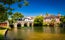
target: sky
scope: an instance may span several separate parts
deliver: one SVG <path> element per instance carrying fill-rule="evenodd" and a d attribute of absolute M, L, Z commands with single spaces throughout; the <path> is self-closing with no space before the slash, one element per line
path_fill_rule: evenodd
<path fill-rule="evenodd" d="M 29 4 L 28 6 L 22 6 L 22 8 L 18 8 L 17 3 L 13 4 L 11 7 L 16 9 L 12 11 L 14 12 L 12 13 L 19 12 L 21 13 L 25 16 L 36 16 L 41 14 L 44 15 L 46 14 L 46 12 L 50 14 L 57 15 L 59 11 L 61 15 L 65 15 L 65 0 L 26 0 L 30 3 Z M 21 3 L 22 3 L 22 2 L 21 1 Z"/>

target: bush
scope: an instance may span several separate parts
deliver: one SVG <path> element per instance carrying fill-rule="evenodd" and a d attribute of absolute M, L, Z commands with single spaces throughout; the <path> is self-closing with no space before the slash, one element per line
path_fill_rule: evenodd
<path fill-rule="evenodd" d="M 43 22 L 43 26 L 49 26 L 49 23 L 47 22 Z"/>
<path fill-rule="evenodd" d="M 1 27 L 0 28 L 2 30 L 7 28 Z"/>
<path fill-rule="evenodd" d="M 34 26 L 43 26 L 43 16 L 36 16 L 34 20 Z"/>

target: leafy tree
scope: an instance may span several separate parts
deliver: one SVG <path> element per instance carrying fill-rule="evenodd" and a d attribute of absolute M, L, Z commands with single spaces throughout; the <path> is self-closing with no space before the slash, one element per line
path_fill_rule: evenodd
<path fill-rule="evenodd" d="M 4 5 L 8 4 L 8 7 L 6 8 L 11 9 L 13 8 L 10 8 L 11 5 L 15 3 L 19 3 L 18 4 L 20 7 L 22 5 L 23 6 L 20 2 L 23 2 L 26 7 L 28 4 L 29 3 L 25 0 L 0 0 L 0 2 Z"/>
<path fill-rule="evenodd" d="M 60 21 L 61 21 L 60 25 L 61 27 L 65 27 L 65 16 L 61 16 Z"/>
<path fill-rule="evenodd" d="M 0 13 L 5 13 L 7 10 L 6 6 L 5 8 L 1 3 L 0 6 Z"/>
<path fill-rule="evenodd" d="M 8 19 L 9 23 L 10 24 L 14 23 L 13 22 L 12 18 L 10 18 Z"/>
<path fill-rule="evenodd" d="M 43 24 L 43 16 L 36 16 L 34 20 L 34 25 L 37 26 L 42 26 Z"/>
<path fill-rule="evenodd" d="M 23 18 L 25 16 L 22 14 L 17 12 L 15 13 L 10 17 L 14 20 L 15 20 L 19 18 Z"/>
<path fill-rule="evenodd" d="M 17 12 L 13 14 L 12 14 L 11 18 L 8 19 L 10 25 L 11 24 L 16 22 L 18 18 L 23 18 L 24 16 L 24 15 L 18 12 Z"/>
<path fill-rule="evenodd" d="M 61 21 L 63 23 L 65 23 L 65 16 L 61 16 L 60 22 Z"/>
<path fill-rule="evenodd" d="M 0 13 L 0 22 L 2 22 L 8 19 L 7 13 Z"/>
<path fill-rule="evenodd" d="M 7 17 L 10 15 L 12 15 L 12 10 L 13 10 L 15 9 L 10 7 L 12 4 L 17 3 L 19 8 L 21 8 L 23 6 L 28 6 L 28 2 L 25 0 L 0 0 L 0 22 L 4 21 L 8 19 Z M 22 2 L 24 4 L 19 3 Z M 7 5 L 9 6 L 6 6 Z M 5 17 L 6 17 L 6 18 L 5 19 Z"/>

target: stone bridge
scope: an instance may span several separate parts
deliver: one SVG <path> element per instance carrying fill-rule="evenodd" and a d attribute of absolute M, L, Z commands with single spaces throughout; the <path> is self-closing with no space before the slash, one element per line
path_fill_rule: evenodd
<path fill-rule="evenodd" d="M 26 25 L 28 26 L 26 27 L 33 26 L 33 22 L 29 21 L 16 21 L 18 22 L 14 23 L 14 27 L 17 27 L 18 24 L 22 25 L 20 26 L 23 27 Z"/>

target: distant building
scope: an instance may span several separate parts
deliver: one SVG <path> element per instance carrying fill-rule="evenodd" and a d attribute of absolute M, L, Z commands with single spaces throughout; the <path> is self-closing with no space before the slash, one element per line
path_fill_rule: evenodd
<path fill-rule="evenodd" d="M 7 21 L 3 22 L 0 22 L 0 27 L 7 27 L 7 23 L 8 25 Z"/>
<path fill-rule="evenodd" d="M 52 20 L 53 19 L 54 19 L 56 23 L 60 23 L 60 17 L 61 15 L 60 14 L 56 16 L 52 15 L 44 16 L 44 18 L 43 22 L 48 22 L 49 24 Z"/>
<path fill-rule="evenodd" d="M 28 21 L 33 22 L 34 20 L 34 18 L 32 17 L 26 17 L 17 19 L 19 21 Z"/>

